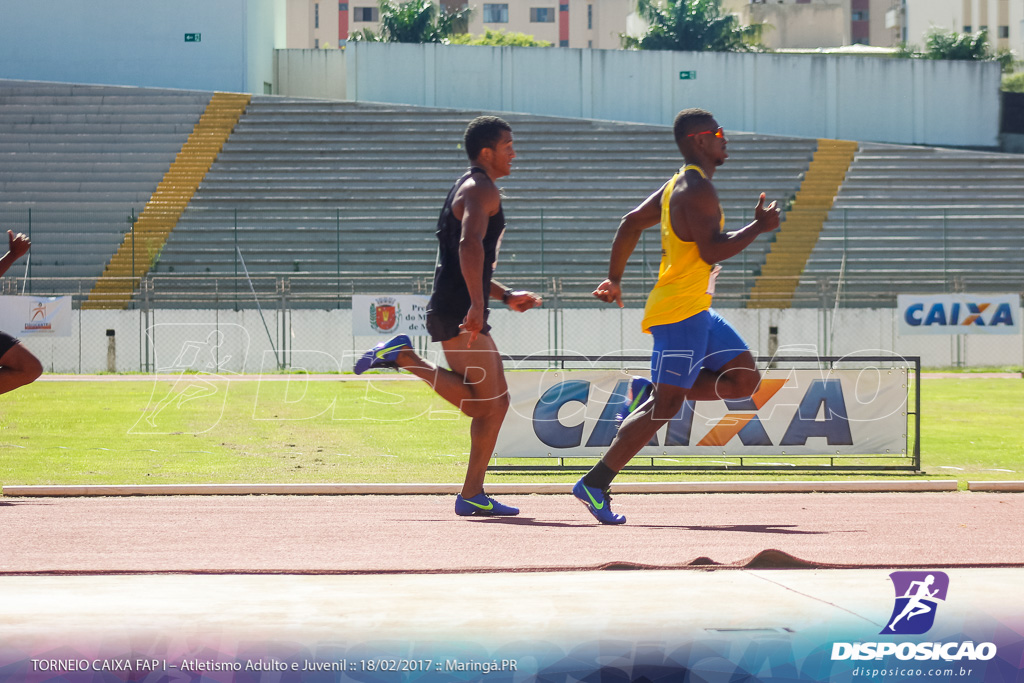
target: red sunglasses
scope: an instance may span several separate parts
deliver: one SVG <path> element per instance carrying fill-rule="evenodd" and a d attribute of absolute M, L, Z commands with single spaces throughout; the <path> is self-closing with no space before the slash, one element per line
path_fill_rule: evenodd
<path fill-rule="evenodd" d="M 720 127 L 716 130 L 712 130 L 704 131 L 688 134 L 687 137 L 691 137 L 705 134 L 709 134 L 713 135 L 717 138 L 724 138 L 724 131 L 722 127 Z"/>

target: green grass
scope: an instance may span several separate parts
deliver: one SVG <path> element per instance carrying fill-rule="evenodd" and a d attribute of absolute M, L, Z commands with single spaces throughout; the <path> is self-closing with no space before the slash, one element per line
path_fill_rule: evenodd
<path fill-rule="evenodd" d="M 39 382 L 0 398 L 0 484 L 65 484 L 461 482 L 469 449 L 468 422 L 419 382 L 237 382 L 219 388 L 219 394 L 171 405 L 159 413 L 152 408 L 175 386 L 170 382 L 140 381 Z M 702 480 L 911 477 L 975 480 L 1024 479 L 1024 381 L 1012 379 L 927 379 L 922 383 L 922 475 L 788 472 L 702 472 L 630 473 L 622 476 L 634 480 Z M 578 474 L 491 473 L 490 481 L 574 481 Z"/>

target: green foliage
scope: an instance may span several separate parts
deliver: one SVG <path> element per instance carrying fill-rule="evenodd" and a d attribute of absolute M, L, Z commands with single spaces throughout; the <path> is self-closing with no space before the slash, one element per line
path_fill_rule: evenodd
<path fill-rule="evenodd" d="M 929 59 L 966 60 L 983 60 L 987 58 L 989 50 L 987 31 L 983 30 L 973 34 L 965 34 L 933 28 L 926 36 L 923 57 Z"/>
<path fill-rule="evenodd" d="M 1001 89 L 1004 91 L 1018 93 L 1024 93 L 1024 71 L 1010 75 L 1004 76 L 1002 80 L 1002 84 Z"/>
<path fill-rule="evenodd" d="M 454 11 L 442 12 L 429 0 L 409 0 L 405 2 L 396 2 L 392 0 L 378 0 L 380 15 L 380 30 L 379 34 L 367 29 L 350 34 L 349 41 L 416 43 L 448 43 L 450 38 L 466 25 L 471 10 L 467 7 Z"/>
<path fill-rule="evenodd" d="M 496 46 L 541 47 L 551 47 L 552 43 L 535 39 L 533 36 L 517 32 L 508 32 L 504 30 L 496 30 L 486 29 L 484 35 L 474 36 L 467 33 L 454 35 L 450 40 L 451 44 L 465 45 Z"/>
<path fill-rule="evenodd" d="M 766 24 L 741 26 L 736 15 L 724 13 L 720 0 L 667 0 L 663 5 L 656 0 L 637 0 L 637 12 L 650 26 L 642 36 L 620 35 L 623 47 L 629 49 L 696 51 L 750 51 L 763 50 L 761 39 Z"/>
<path fill-rule="evenodd" d="M 973 34 L 965 34 L 933 27 L 926 36 L 924 49 L 919 51 L 915 45 L 900 44 L 897 56 L 902 57 L 942 60 L 983 61 L 995 61 L 999 63 L 1004 73 L 1011 71 L 1014 63 L 1014 54 L 1005 48 L 992 52 L 986 29 Z"/>

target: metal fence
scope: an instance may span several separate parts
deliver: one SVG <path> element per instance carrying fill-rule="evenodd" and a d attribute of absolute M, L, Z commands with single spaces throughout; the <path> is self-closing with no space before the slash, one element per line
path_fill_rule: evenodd
<path fill-rule="evenodd" d="M 383 294 L 429 293 L 430 281 L 425 275 L 362 276 L 359 283 L 337 276 L 212 277 L 158 276 L 143 278 L 136 298 L 123 310 L 83 310 L 91 280 L 67 279 L 45 295 L 70 295 L 73 305 L 70 337 L 31 337 L 24 340 L 50 372 L 67 373 L 179 371 L 183 349 L 208 346 L 211 333 L 217 340 L 213 353 L 220 368 L 233 373 L 297 371 L 348 372 L 355 357 L 378 340 L 354 334 L 351 305 L 353 293 L 360 290 Z M 900 337 L 894 294 L 879 296 L 875 308 L 837 306 L 835 295 L 841 283 L 823 279 L 813 301 L 799 308 L 753 308 L 745 298 L 717 296 L 715 305 L 760 355 L 839 356 L 872 352 L 922 357 L 925 366 L 1024 365 L 1024 345 L 1020 335 L 993 337 Z M 539 292 L 545 299 L 543 308 L 520 314 L 495 305 L 491 318 L 495 339 L 503 353 L 515 355 L 574 354 L 588 356 L 649 354 L 651 338 L 640 331 L 645 295 L 638 282 L 627 290 L 624 309 L 598 302 L 590 294 L 599 281 L 580 278 L 550 278 Z M 3 278 L 3 294 L 19 294 L 27 289 L 22 277 Z M 421 348 L 429 349 L 425 339 L 418 339 Z"/>

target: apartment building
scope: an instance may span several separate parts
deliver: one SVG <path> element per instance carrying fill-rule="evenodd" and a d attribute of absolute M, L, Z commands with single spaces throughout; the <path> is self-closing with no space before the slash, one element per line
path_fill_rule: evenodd
<path fill-rule="evenodd" d="M 982 29 L 987 29 L 990 43 L 995 49 L 1004 48 L 1013 50 L 1019 59 L 1024 57 L 1024 0 L 903 0 L 903 22 L 908 42 L 922 45 L 927 32 L 934 27 L 966 33 L 974 33 Z"/>
<path fill-rule="evenodd" d="M 921 43 L 931 26 L 971 33 L 987 26 L 993 46 L 1011 48 L 1024 57 L 1024 0 L 724 0 L 723 8 L 738 15 L 744 24 L 763 21 L 771 26 L 764 34 L 765 45 L 774 49 L 833 47 L 852 44 L 892 47 L 902 42 Z M 645 27 L 635 12 L 635 0 L 508 0 L 491 2 L 470 0 L 473 10 L 467 30 L 476 36 L 488 29 L 524 33 L 558 46 L 578 48 L 619 49 L 621 33 L 639 34 Z M 337 48 L 351 32 L 379 29 L 379 10 L 376 0 L 286 0 L 286 46 L 290 48 Z M 436 0 L 445 8 L 462 6 L 466 0 Z"/>
<path fill-rule="evenodd" d="M 476 36 L 488 29 L 524 33 L 557 46 L 582 48 L 615 49 L 621 47 L 620 34 L 629 30 L 639 32 L 643 28 L 633 12 L 633 0 L 507 0 L 503 2 L 473 2 L 468 31 Z M 288 48 L 335 48 L 352 33 L 368 29 L 375 31 L 379 29 L 379 9 L 375 0 L 352 0 L 340 2 L 315 0 L 288 0 L 286 11 L 286 39 Z M 464 3 L 460 0 L 441 0 L 441 7 L 461 7 Z"/>

